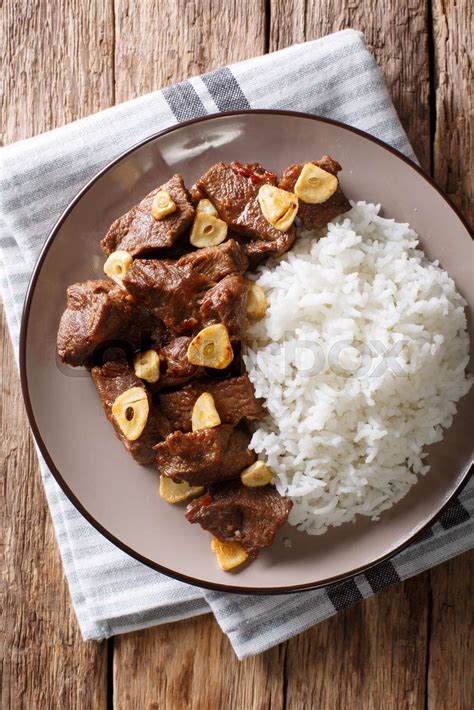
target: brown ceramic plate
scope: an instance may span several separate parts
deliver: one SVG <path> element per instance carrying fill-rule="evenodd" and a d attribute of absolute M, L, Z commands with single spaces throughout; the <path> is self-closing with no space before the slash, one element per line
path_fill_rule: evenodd
<path fill-rule="evenodd" d="M 76 281 L 101 277 L 104 258 L 98 244 L 111 222 L 137 202 L 147 192 L 179 170 L 189 186 L 207 167 L 219 160 L 259 161 L 269 169 L 280 173 L 287 165 L 329 153 L 343 163 L 342 186 L 351 199 L 383 203 L 385 214 L 410 224 L 419 235 L 428 257 L 441 261 L 472 308 L 474 301 L 474 282 L 471 278 L 472 244 L 467 226 L 445 196 L 417 167 L 386 145 L 364 133 L 329 120 L 290 112 L 258 111 L 215 115 L 190 122 L 156 134 L 117 159 L 98 175 L 75 198 L 52 231 L 33 274 L 24 311 L 21 338 L 21 373 L 23 390 L 30 421 L 40 449 L 61 487 L 86 518 L 117 546 L 153 568 L 177 578 L 209 588 L 240 592 L 282 592 L 317 587 L 366 569 L 401 549 L 432 522 L 467 479 L 472 455 L 468 418 L 469 396 L 461 400 L 459 412 L 443 441 L 430 449 L 431 472 L 414 486 L 406 497 L 374 523 L 366 519 L 328 531 L 324 536 L 307 536 L 286 525 L 271 549 L 264 551 L 258 560 L 236 574 L 221 572 L 211 551 L 209 534 L 185 521 L 182 508 L 168 505 L 159 498 L 157 471 L 137 465 L 126 453 L 104 415 L 93 383 L 86 372 L 59 365 L 55 353 L 56 331 L 65 302 L 65 287 Z M 283 537 L 292 539 L 292 548 L 283 545 Z"/>

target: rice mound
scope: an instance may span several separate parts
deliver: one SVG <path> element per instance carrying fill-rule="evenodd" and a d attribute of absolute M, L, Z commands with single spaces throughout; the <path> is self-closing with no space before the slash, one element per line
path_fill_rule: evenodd
<path fill-rule="evenodd" d="M 442 429 L 450 426 L 459 399 L 468 392 L 472 381 L 465 375 L 469 346 L 463 298 L 457 293 L 454 282 L 436 262 L 430 263 L 419 248 L 417 234 L 407 225 L 379 216 L 380 206 L 359 201 L 348 214 L 329 224 L 326 237 L 302 230 L 293 250 L 278 260 L 258 268 L 257 282 L 264 290 L 270 305 L 264 318 L 252 326 L 243 359 L 258 396 L 265 398 L 269 415 L 255 431 L 250 445 L 273 470 L 278 490 L 295 502 L 288 522 L 311 534 L 322 534 L 330 527 L 353 521 L 358 514 L 377 519 L 381 512 L 400 500 L 417 480 L 417 474 L 428 473 L 423 447 L 442 439 Z"/>

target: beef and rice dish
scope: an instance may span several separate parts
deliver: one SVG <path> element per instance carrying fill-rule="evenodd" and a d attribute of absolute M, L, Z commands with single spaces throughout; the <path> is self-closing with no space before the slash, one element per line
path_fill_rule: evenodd
<path fill-rule="evenodd" d="M 137 464 L 156 467 L 160 498 L 171 504 L 185 504 L 184 518 L 211 533 L 211 545 L 222 570 L 237 569 L 271 545 L 285 522 L 314 536 L 364 515 L 376 521 L 384 510 L 397 503 L 429 468 L 425 447 L 441 439 L 456 411 L 456 402 L 470 389 L 471 379 L 465 374 L 470 352 L 464 301 L 447 272 L 427 259 L 412 228 L 380 214 L 380 206 L 364 202 L 349 203 L 339 182 L 340 163 L 326 154 L 320 160 L 291 165 L 279 176 L 260 165 L 218 162 L 188 187 L 177 173 L 113 223 L 101 242 L 106 278 L 73 284 L 67 289 L 66 308 L 58 328 L 57 349 L 62 362 L 89 369 L 106 415 L 117 436 Z"/>

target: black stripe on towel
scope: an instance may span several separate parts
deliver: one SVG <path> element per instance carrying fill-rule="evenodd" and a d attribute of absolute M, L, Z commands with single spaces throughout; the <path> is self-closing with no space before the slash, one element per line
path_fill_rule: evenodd
<path fill-rule="evenodd" d="M 365 572 L 365 575 L 374 593 L 379 591 L 399 582 L 400 582 L 400 578 L 393 564 L 389 561 L 386 561 L 379 564 L 375 567 Z"/>
<path fill-rule="evenodd" d="M 236 79 L 228 67 L 211 72 L 202 76 L 202 79 L 217 106 L 220 111 L 237 110 L 249 109 L 250 105 L 246 97 Z"/>
<path fill-rule="evenodd" d="M 469 514 L 463 506 L 458 500 L 455 500 L 442 514 L 439 519 L 441 526 L 446 530 L 454 527 L 469 520 Z"/>
<path fill-rule="evenodd" d="M 358 602 L 363 598 L 361 593 L 356 584 L 352 579 L 344 582 L 330 586 L 326 590 L 329 598 L 337 611 L 344 609 Z"/>
<path fill-rule="evenodd" d="M 190 82 L 186 81 L 167 88 L 162 91 L 163 95 L 176 118 L 179 122 L 192 119 L 207 113 L 205 108 L 195 89 Z"/>
<path fill-rule="evenodd" d="M 425 531 L 416 537 L 414 544 L 415 545 L 420 542 L 423 542 L 433 537 L 433 532 L 430 528 Z"/>

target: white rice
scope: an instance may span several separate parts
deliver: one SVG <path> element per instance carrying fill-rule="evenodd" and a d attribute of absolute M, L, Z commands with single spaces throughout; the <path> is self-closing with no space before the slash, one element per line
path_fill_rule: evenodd
<path fill-rule="evenodd" d="M 380 206 L 359 202 L 351 211 L 328 226 L 327 235 L 318 240 L 314 233 L 302 231 L 292 250 L 278 261 L 260 268 L 256 280 L 266 293 L 269 305 L 266 317 L 252 326 L 244 360 L 258 396 L 264 397 L 270 414 L 253 434 L 251 446 L 275 473 L 278 490 L 294 501 L 290 522 L 311 534 L 322 534 L 330 527 L 353 521 L 357 513 L 377 519 L 381 512 L 400 500 L 417 480 L 417 474 L 427 474 L 424 447 L 443 438 L 442 429 L 450 426 L 458 401 L 471 387 L 465 374 L 469 346 L 463 300 L 450 277 L 436 263 L 429 263 L 418 245 L 417 235 L 409 226 L 379 216 Z"/>

